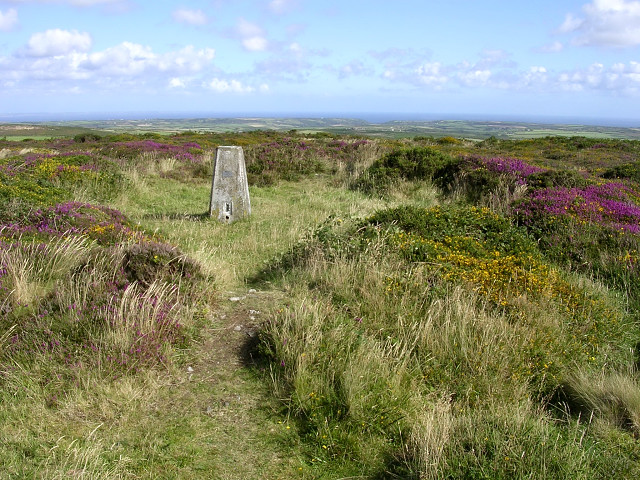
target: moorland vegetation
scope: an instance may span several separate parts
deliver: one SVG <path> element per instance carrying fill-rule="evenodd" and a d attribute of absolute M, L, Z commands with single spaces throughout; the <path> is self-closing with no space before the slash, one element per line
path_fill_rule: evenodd
<path fill-rule="evenodd" d="M 0 142 L 0 456 L 5 478 L 612 478 L 640 477 L 640 281 L 640 141 L 574 137 L 471 141 L 451 137 L 388 139 L 291 132 L 255 131 L 229 134 L 126 135 L 80 134 L 73 138 Z M 218 144 L 244 147 L 254 216 L 228 226 L 205 216 L 214 152 Z M 227 319 L 239 310 L 227 297 L 249 289 L 262 294 L 256 327 L 243 347 L 248 360 L 231 372 L 225 363 L 206 363 L 216 330 L 234 334 Z M 228 407 L 230 391 L 243 411 L 232 417 L 209 403 Z"/>

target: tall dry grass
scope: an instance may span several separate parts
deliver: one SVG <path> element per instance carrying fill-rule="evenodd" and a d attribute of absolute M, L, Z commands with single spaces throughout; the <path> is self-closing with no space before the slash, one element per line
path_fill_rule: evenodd
<path fill-rule="evenodd" d="M 0 263 L 5 271 L 2 277 L 6 297 L 2 300 L 11 304 L 15 307 L 21 305 L 25 306 L 37 301 L 50 291 L 55 281 L 61 278 L 84 258 L 90 249 L 90 241 L 85 237 L 73 235 L 65 235 L 45 243 L 22 242 L 20 239 L 0 249 Z"/>

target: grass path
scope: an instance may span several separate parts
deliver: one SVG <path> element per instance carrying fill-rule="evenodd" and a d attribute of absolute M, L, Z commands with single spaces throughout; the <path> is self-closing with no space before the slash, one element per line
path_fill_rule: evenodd
<path fill-rule="evenodd" d="M 143 478 L 201 478 L 222 479 L 295 478 L 302 461 L 295 432 L 289 429 L 279 414 L 251 357 L 251 350 L 255 337 L 255 328 L 263 309 L 273 301 L 272 294 L 232 292 L 242 299 L 232 302 L 226 299 L 209 326 L 204 329 L 199 344 L 194 347 L 183 367 L 172 375 L 158 393 L 155 406 L 145 412 L 146 420 L 153 425 L 153 434 L 161 439 L 156 449 L 150 471 Z"/>
<path fill-rule="evenodd" d="M 206 184 L 187 186 L 161 179 L 147 179 L 138 188 L 139 196 L 128 195 L 121 208 L 147 231 L 156 231 L 201 263 L 215 278 L 214 288 L 219 291 L 219 304 L 213 306 L 209 320 L 199 334 L 198 342 L 187 350 L 179 370 L 172 372 L 158 391 L 154 409 L 142 413 L 153 426 L 154 434 L 163 439 L 152 469 L 148 473 L 151 478 L 202 478 L 223 479 L 294 478 L 298 475 L 303 462 L 296 433 L 277 411 L 279 407 L 268 391 L 268 384 L 252 356 L 258 325 L 280 295 L 276 292 L 256 292 L 245 285 L 244 278 L 258 269 L 282 244 L 281 225 L 272 225 L 272 214 L 264 214 L 265 207 L 275 209 L 273 192 L 263 191 L 264 198 L 254 200 L 254 218 L 231 225 L 222 225 L 203 217 L 210 188 Z M 290 192 L 289 199 L 295 202 L 295 193 Z"/>

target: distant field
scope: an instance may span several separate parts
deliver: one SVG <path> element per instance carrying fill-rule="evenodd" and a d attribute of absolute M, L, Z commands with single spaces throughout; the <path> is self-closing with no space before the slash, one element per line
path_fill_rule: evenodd
<path fill-rule="evenodd" d="M 26 138 L 39 139 L 54 137 L 72 137 L 78 134 L 96 131 L 103 134 L 112 133 L 122 133 L 141 134 L 150 132 L 165 134 L 170 134 L 188 131 L 221 133 L 260 130 L 272 130 L 281 131 L 296 130 L 306 133 L 326 133 L 389 138 L 399 138 L 420 136 L 433 137 L 449 136 L 477 140 L 493 137 L 504 139 L 523 139 L 550 136 L 581 136 L 593 138 L 628 139 L 640 139 L 640 128 L 629 128 L 583 125 L 547 124 L 490 121 L 486 122 L 449 120 L 417 122 L 395 121 L 377 124 L 357 119 L 325 118 L 271 118 L 251 117 L 246 118 L 154 119 L 126 120 L 76 121 L 5 124 L 0 124 L 0 137 L 5 137 L 9 140 L 21 140 Z"/>
<path fill-rule="evenodd" d="M 94 129 L 73 124 L 63 125 L 55 125 L 40 123 L 21 124 L 23 123 L 9 124 L 0 123 L 0 138 L 6 137 L 6 139 L 19 141 L 25 139 L 45 139 L 53 137 L 70 137 L 84 133 L 90 132 Z"/>

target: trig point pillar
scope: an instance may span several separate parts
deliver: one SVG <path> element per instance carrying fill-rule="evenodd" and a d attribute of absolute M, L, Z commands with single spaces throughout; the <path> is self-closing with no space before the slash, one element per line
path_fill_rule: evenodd
<path fill-rule="evenodd" d="M 240 146 L 221 146 L 217 148 L 213 173 L 209 215 L 217 217 L 220 221 L 227 223 L 249 216 L 251 211 L 248 185 L 243 150 Z"/>

